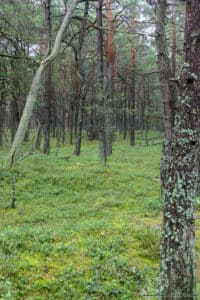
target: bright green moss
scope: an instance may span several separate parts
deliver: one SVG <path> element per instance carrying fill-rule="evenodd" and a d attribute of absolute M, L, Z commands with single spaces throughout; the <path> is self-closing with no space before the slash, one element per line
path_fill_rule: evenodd
<path fill-rule="evenodd" d="M 58 154 L 54 148 L 50 156 L 45 156 L 37 153 L 20 162 L 16 169 L 16 209 L 4 208 L 9 206 L 12 192 L 11 185 L 13 174 L 2 174 L 0 185 L 0 257 L 2 261 L 0 269 L 0 287 L 2 293 L 10 293 L 10 299 L 44 300 L 83 299 L 118 299 L 122 300 L 141 299 L 141 294 L 147 293 L 152 294 L 156 293 L 159 268 L 159 242 L 161 223 L 161 212 L 162 206 L 159 174 L 160 160 L 160 147 L 149 147 L 137 146 L 133 148 L 129 147 L 128 142 L 117 141 L 114 145 L 113 155 L 109 159 L 107 167 L 102 166 L 98 159 L 98 143 L 88 143 L 83 146 L 81 157 L 75 157 L 71 155 L 73 147 L 60 148 Z M 65 156 L 71 156 L 68 160 L 60 159 Z M 197 236 L 200 236 L 200 229 L 197 227 Z M 0 156 L 4 156 L 5 152 L 0 152 Z M 181 180 L 178 184 L 185 184 Z"/>

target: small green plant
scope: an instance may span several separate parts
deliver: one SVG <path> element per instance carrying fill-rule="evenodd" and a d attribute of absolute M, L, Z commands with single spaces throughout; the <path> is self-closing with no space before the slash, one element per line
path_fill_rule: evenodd
<path fill-rule="evenodd" d="M 10 281 L 10 280 L 7 279 L 3 277 L 1 277 L 0 280 L 0 300 L 12 300 L 16 299 L 14 297 L 14 293 L 12 289 L 12 285 Z"/>
<path fill-rule="evenodd" d="M 146 230 L 145 228 L 142 230 L 138 230 L 135 234 L 135 238 L 140 241 L 140 248 L 141 250 L 140 255 L 144 257 L 147 257 L 154 260 L 159 259 L 160 253 L 160 232 L 159 230 L 151 229 L 147 228 Z"/>

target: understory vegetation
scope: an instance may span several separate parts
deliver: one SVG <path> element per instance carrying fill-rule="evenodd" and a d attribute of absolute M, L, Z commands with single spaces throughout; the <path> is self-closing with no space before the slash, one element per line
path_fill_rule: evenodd
<path fill-rule="evenodd" d="M 161 145 L 149 146 L 137 145 L 131 148 L 127 142 L 119 139 L 114 145 L 113 155 L 109 158 L 107 166 L 103 166 L 99 161 L 97 153 L 97 142 L 84 142 L 81 157 L 73 156 L 73 146 L 67 146 L 60 148 L 53 148 L 49 156 L 36 152 L 20 161 L 16 168 L 11 171 L 5 171 L 2 167 L 0 173 L 0 279 L 0 299 L 40 300 L 79 299 L 119 299 L 123 300 L 134 299 L 157 299 L 156 294 L 159 269 L 160 234 L 162 218 L 162 208 L 159 169 L 160 161 Z M 197 263 L 200 252 L 200 247 L 198 243 L 200 236 L 199 212 L 197 212 Z M 0 160 L 3 161 L 7 152 L 7 148 L 0 148 Z M 11 208 L 12 197 L 16 198 L 16 209 Z M 197 271 L 198 283 L 200 283 L 200 265 L 198 262 Z M 29 146 L 25 146 L 23 153 L 26 153 Z"/>

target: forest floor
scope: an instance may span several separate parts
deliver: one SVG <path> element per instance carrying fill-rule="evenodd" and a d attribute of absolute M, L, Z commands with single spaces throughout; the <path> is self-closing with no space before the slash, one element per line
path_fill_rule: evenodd
<path fill-rule="evenodd" d="M 67 146 L 57 149 L 52 149 L 50 157 L 36 153 L 20 161 L 15 170 L 10 172 L 0 169 L 0 299 L 39 300 L 59 300 L 73 299 L 77 300 L 114 299 L 126 300 L 133 299 L 157 299 L 156 294 L 157 281 L 159 270 L 159 253 L 160 233 L 162 218 L 162 209 L 159 173 L 161 145 L 145 147 L 137 145 L 133 149 L 129 146 L 128 141 L 117 141 L 114 145 L 113 155 L 109 159 L 108 164 L 105 168 L 98 160 L 98 146 L 96 142 L 85 142 L 80 157 L 72 156 L 73 146 Z M 198 282 L 200 283 L 200 246 L 197 242 L 197 267 Z M 198 211 L 197 216 L 197 241 L 200 237 L 200 215 Z M 16 208 L 12 209 L 10 205 L 15 188 Z M 5 158 L 8 149 L 0 149 L 0 161 Z"/>

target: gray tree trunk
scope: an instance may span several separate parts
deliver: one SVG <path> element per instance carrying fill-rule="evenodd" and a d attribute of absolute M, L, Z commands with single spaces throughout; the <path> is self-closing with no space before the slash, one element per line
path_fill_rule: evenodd
<path fill-rule="evenodd" d="M 80 0 L 74 0 L 72 3 L 65 16 L 56 37 L 53 48 L 51 53 L 45 60 L 41 61 L 40 65 L 34 77 L 27 97 L 26 102 L 17 132 L 16 133 L 6 164 L 8 168 L 13 168 L 18 160 L 22 145 L 24 138 L 32 113 L 34 105 L 36 101 L 41 82 L 42 75 L 49 64 L 58 56 L 61 45 L 62 38 L 63 34 L 70 22 L 72 15 L 76 8 Z"/>

